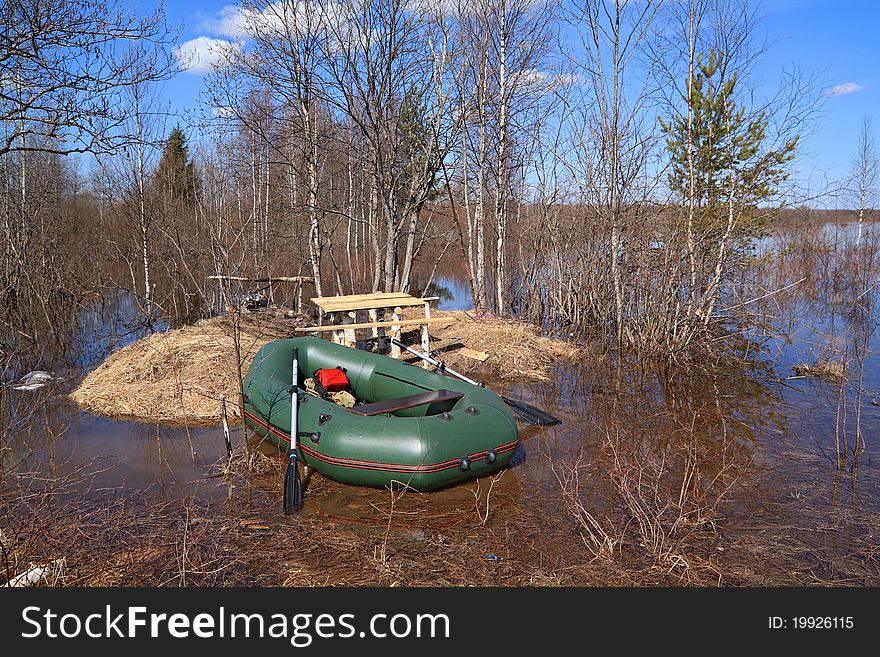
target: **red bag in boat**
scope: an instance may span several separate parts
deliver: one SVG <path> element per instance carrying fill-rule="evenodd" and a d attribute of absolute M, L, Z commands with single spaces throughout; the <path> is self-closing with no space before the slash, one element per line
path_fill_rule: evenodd
<path fill-rule="evenodd" d="M 317 369 L 313 375 L 317 390 L 322 397 L 328 393 L 350 390 L 350 383 L 344 371 L 340 367 L 333 369 Z"/>

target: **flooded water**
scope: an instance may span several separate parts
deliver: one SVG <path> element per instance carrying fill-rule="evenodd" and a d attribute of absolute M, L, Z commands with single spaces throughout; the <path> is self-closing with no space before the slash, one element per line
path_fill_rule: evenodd
<path fill-rule="evenodd" d="M 600 356 L 557 367 L 548 383 L 509 386 L 501 392 L 557 414 L 564 423 L 551 429 L 526 429 L 519 464 L 498 480 L 493 508 L 511 516 L 526 517 L 531 532 L 495 546 L 511 563 L 539 539 L 547 569 L 558 573 L 592 559 L 583 523 L 589 515 L 620 529 L 616 549 L 622 557 L 641 564 L 640 549 L 669 564 L 669 572 L 698 571 L 700 583 L 742 584 L 877 583 L 880 549 L 880 375 L 876 275 L 859 289 L 843 270 L 855 228 L 826 226 L 807 235 L 784 232 L 760 242 L 755 255 L 768 261 L 760 267 L 757 289 L 783 290 L 751 303 L 757 322 L 743 331 L 739 363 L 709 363 L 696 374 L 690 371 L 661 372 Z M 131 323 L 135 312 L 121 299 L 110 300 L 82 316 L 66 358 L 31 360 L 27 367 L 54 370 L 65 379 L 33 393 L 4 389 L 4 421 L 10 438 L 3 455 L 5 478 L 38 472 L 59 476 L 88 465 L 76 494 L 99 497 L 107 489 L 130 491 L 162 499 L 191 498 L 228 515 L 230 488 L 215 474 L 226 453 L 221 430 L 214 427 L 174 427 L 101 418 L 79 410 L 66 396 L 79 379 L 110 352 L 145 333 Z M 472 538 L 475 517 L 480 520 L 480 497 L 491 485 L 488 480 L 399 502 L 406 535 L 465 524 Z M 304 513 L 320 522 L 373 526 L 388 535 L 385 516 L 377 512 L 389 494 L 316 480 Z M 441 297 L 440 308 L 470 309 L 468 285 L 455 275 L 439 276 L 428 293 Z M 796 373 L 795 366 L 836 359 L 849 362 L 845 382 Z M 261 484 L 239 486 L 250 498 L 235 508 L 253 509 L 254 489 L 269 506 L 281 492 L 271 475 Z M 838 244 L 831 251 L 818 248 L 819 242 Z M 842 460 L 836 456 L 844 443 L 848 451 Z M 241 441 L 239 429 L 233 428 L 233 443 Z M 873 230 L 865 239 L 877 243 Z"/>
<path fill-rule="evenodd" d="M 62 329 L 58 346 L 27 353 L 7 371 L 3 390 L 4 428 L 10 439 L 3 447 L 4 473 L 37 473 L 62 479 L 74 472 L 82 477 L 75 489 L 80 492 L 109 489 L 147 491 L 162 496 L 196 495 L 219 499 L 214 481 L 205 478 L 212 466 L 225 456 L 225 444 L 218 428 L 158 425 L 106 418 L 82 411 L 67 397 L 85 374 L 96 367 L 113 351 L 149 334 L 151 328 L 140 321 L 138 310 L 129 295 L 114 291 L 95 304 L 76 313 Z M 50 371 L 55 379 L 44 387 L 33 390 L 16 390 L 20 377 L 31 370 Z M 153 329 L 165 328 L 154 324 Z"/>

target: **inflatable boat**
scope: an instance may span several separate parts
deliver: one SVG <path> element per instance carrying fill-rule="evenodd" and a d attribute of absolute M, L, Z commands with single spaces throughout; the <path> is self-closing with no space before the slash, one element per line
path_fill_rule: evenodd
<path fill-rule="evenodd" d="M 271 341 L 257 353 L 245 379 L 244 414 L 247 425 L 262 437 L 286 452 L 290 445 L 292 361 L 293 348 L 299 349 L 298 459 L 333 480 L 355 485 L 385 487 L 404 484 L 422 492 L 445 487 L 504 468 L 510 461 L 519 442 L 517 425 L 501 398 L 491 390 L 447 377 L 388 357 L 354 349 L 312 337 Z M 303 382 L 318 369 L 341 368 L 347 376 L 357 404 L 350 409 L 306 392 Z"/>

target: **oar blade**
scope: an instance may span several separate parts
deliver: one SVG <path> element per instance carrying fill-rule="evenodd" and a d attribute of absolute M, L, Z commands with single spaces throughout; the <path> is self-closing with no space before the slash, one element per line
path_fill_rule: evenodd
<path fill-rule="evenodd" d="M 303 506 L 303 489 L 295 459 L 289 459 L 284 479 L 283 510 L 284 514 L 289 515 L 297 513 Z"/>
<path fill-rule="evenodd" d="M 502 400 L 511 408 L 518 417 L 528 424 L 539 426 L 552 426 L 560 424 L 562 421 L 554 416 L 521 400 L 516 400 L 501 396 Z"/>

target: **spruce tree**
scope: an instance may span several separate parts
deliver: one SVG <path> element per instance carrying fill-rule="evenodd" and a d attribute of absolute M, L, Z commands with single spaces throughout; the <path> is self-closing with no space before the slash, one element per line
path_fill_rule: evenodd
<path fill-rule="evenodd" d="M 194 165 L 190 158 L 186 137 L 182 129 L 177 124 L 170 132 L 165 144 L 157 169 L 156 176 L 158 185 L 161 192 L 168 195 L 173 202 L 192 202 L 194 192 L 196 188 L 196 179 Z"/>

